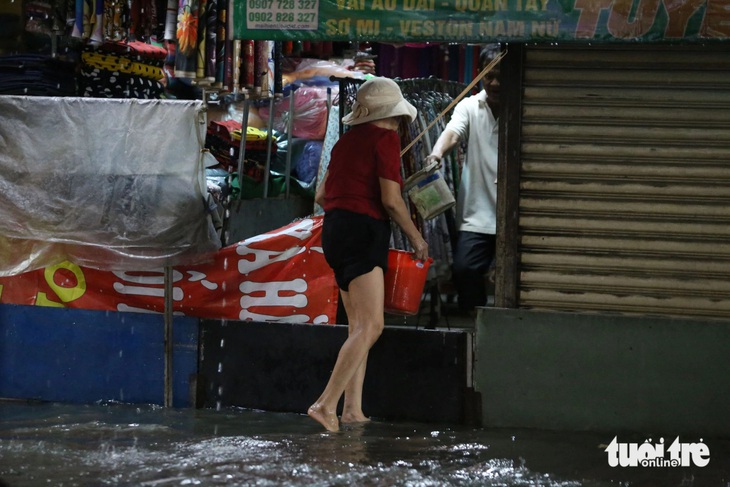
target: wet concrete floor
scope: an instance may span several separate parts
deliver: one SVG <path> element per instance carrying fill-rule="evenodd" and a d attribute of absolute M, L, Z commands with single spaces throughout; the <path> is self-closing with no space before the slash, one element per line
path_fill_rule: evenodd
<path fill-rule="evenodd" d="M 37 486 L 178 486 L 196 485 L 255 486 L 648 486 L 730 486 L 730 440 L 682 437 L 680 441 L 702 441 L 708 447 L 710 463 L 704 467 L 610 467 L 606 450 L 615 434 L 567 433 L 527 430 L 494 430 L 453 424 L 396 422 L 374 420 L 366 424 L 343 428 L 339 433 L 328 433 L 305 415 L 235 409 L 167 409 L 152 405 L 103 404 L 81 405 L 0 401 L 0 484 L 12 487 Z M 620 441 L 643 443 L 649 436 L 619 436 Z"/>

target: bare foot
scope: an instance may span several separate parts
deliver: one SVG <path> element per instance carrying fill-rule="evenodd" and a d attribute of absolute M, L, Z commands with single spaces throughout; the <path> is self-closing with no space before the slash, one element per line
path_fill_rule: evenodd
<path fill-rule="evenodd" d="M 309 407 L 307 415 L 316 420 L 330 432 L 335 432 L 339 431 L 339 423 L 336 414 L 325 411 L 321 405 L 316 403 Z"/>
<path fill-rule="evenodd" d="M 355 412 L 343 412 L 341 418 L 341 422 L 349 424 L 352 423 L 362 423 L 370 421 L 370 418 L 366 417 L 362 412 L 353 413 Z"/>

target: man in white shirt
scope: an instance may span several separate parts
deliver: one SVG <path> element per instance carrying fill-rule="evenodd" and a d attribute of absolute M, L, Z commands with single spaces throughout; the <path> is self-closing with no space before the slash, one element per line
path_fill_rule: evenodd
<path fill-rule="evenodd" d="M 498 144 L 498 115 L 499 65 L 495 65 L 483 80 L 484 88 L 477 94 L 463 99 L 455 107 L 450 120 L 435 144 L 426 161 L 439 160 L 464 139 L 468 141 L 467 153 L 457 194 L 456 221 L 458 236 L 453 258 L 453 279 L 458 295 L 459 308 L 463 311 L 473 311 L 476 306 L 487 305 L 486 277 L 495 255 L 496 236 L 497 166 Z M 499 53 L 499 44 L 489 44 L 480 51 L 480 73 Z"/>

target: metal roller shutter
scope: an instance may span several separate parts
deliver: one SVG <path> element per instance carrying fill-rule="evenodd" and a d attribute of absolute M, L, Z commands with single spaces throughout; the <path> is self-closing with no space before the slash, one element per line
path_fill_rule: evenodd
<path fill-rule="evenodd" d="M 635 45 L 615 47 L 527 48 L 524 61 L 519 190 L 519 277 L 517 297 L 518 307 L 581 311 L 592 311 L 730 318 L 730 49 L 722 48 Z"/>

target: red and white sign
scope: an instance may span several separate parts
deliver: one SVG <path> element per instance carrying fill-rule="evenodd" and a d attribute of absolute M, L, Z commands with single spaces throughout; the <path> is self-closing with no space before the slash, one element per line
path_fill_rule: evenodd
<path fill-rule="evenodd" d="M 338 293 L 333 273 L 325 261 L 321 245 L 322 217 L 308 217 L 268 233 L 253 237 L 221 249 L 209 264 L 173 268 L 172 300 L 174 313 L 202 318 L 328 324 L 335 323 Z M 10 277 L 0 277 L 0 303 L 131 312 L 164 312 L 164 269 L 133 272 L 113 272 L 81 267 L 69 262 Z"/>

